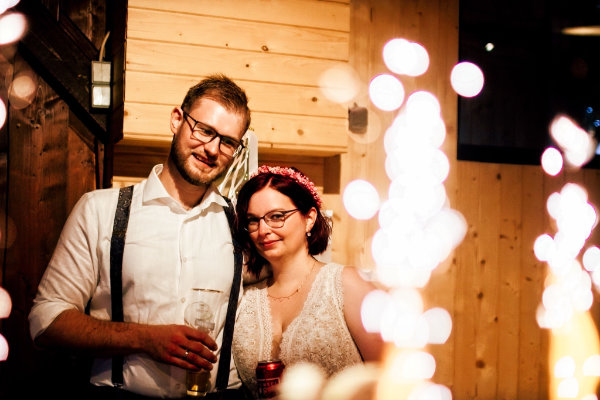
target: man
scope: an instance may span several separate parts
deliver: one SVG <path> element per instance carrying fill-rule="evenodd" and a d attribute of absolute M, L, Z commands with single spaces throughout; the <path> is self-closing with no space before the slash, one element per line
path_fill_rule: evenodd
<path fill-rule="evenodd" d="M 76 205 L 66 223 L 52 258 L 41 281 L 29 318 L 31 334 L 36 344 L 43 347 L 65 348 L 94 355 L 91 383 L 105 389 L 112 387 L 112 356 L 123 356 L 123 398 L 144 398 L 135 396 L 180 398 L 185 396 L 185 370 L 211 369 L 218 359 L 228 299 L 234 274 L 234 256 L 231 234 L 224 208 L 228 205 L 213 183 L 226 170 L 241 147 L 241 140 L 251 121 L 245 92 L 225 76 L 215 75 L 207 78 L 189 90 L 181 106 L 172 110 L 170 123 L 173 139 L 167 164 L 155 166 L 147 179 L 134 186 L 122 260 L 122 294 L 124 322 L 111 322 L 110 254 L 111 238 L 119 194 L 118 189 L 97 190 L 84 195 Z M 192 288 L 208 288 L 224 291 L 223 303 L 212 339 L 209 335 L 184 324 L 184 311 Z M 230 386 L 240 385 L 233 367 L 230 372 Z M 213 389 L 216 380 L 214 370 L 210 375 Z M 84 312 L 89 301 L 89 315 Z"/>

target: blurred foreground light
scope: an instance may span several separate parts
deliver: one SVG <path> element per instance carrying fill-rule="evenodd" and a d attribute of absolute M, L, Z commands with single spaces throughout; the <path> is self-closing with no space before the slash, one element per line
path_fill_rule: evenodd
<path fill-rule="evenodd" d="M 328 69 L 320 76 L 319 83 L 320 90 L 326 98 L 335 103 L 346 103 L 355 98 L 359 91 L 360 87 L 360 81 L 356 72 L 352 67 L 344 65 L 340 65 Z"/>
<path fill-rule="evenodd" d="M 592 272 L 600 269 L 600 249 L 596 246 L 591 246 L 584 252 L 582 260 L 584 268 L 588 271 Z"/>
<path fill-rule="evenodd" d="M 372 218 L 377 212 L 379 208 L 380 199 L 377 191 L 372 184 L 364 180 L 353 180 L 346 187 L 343 194 L 343 203 L 348 213 L 354 218 L 360 220 L 364 220 Z"/>
<path fill-rule="evenodd" d="M 431 344 L 442 344 L 446 342 L 452 331 L 452 320 L 450 314 L 445 309 L 436 307 L 428 310 L 423 314 L 424 318 L 426 319 L 429 326 L 429 338 L 428 342 Z"/>
<path fill-rule="evenodd" d="M 583 367 L 583 372 L 584 376 L 600 376 L 600 355 L 596 354 L 596 355 L 589 356 L 584 362 Z"/>
<path fill-rule="evenodd" d="M 484 76 L 482 70 L 476 65 L 469 62 L 460 62 L 452 69 L 451 76 L 451 84 L 454 90 L 460 95 L 464 97 L 473 97 L 479 94 L 483 88 L 484 80 Z"/>
<path fill-rule="evenodd" d="M 427 71 L 429 64 L 429 56 L 425 48 L 420 44 L 399 38 L 388 41 L 384 46 L 383 51 L 383 60 L 387 67 L 394 73 L 412 76 L 417 76 L 421 75 Z"/>
<path fill-rule="evenodd" d="M 420 351 L 404 351 L 396 356 L 390 368 L 390 374 L 399 381 L 410 381 L 430 379 L 435 372 L 436 364 L 434 357 L 428 353 Z"/>
<path fill-rule="evenodd" d="M 539 261 L 548 261 L 555 250 L 553 238 L 547 234 L 542 234 L 535 240 L 534 245 L 534 253 L 536 257 Z"/>
<path fill-rule="evenodd" d="M 25 71 L 18 74 L 13 80 L 10 85 L 8 94 L 11 107 L 15 109 L 22 109 L 30 105 L 33 101 L 37 92 L 37 79 L 32 71 Z"/>
<path fill-rule="evenodd" d="M 563 151 L 565 159 L 569 164 L 577 167 L 581 167 L 586 163 L 595 155 L 596 143 L 593 137 L 578 125 L 570 118 L 565 115 L 559 114 L 552 121 L 550 127 L 550 133 L 553 139 Z"/>
<path fill-rule="evenodd" d="M 15 6 L 19 3 L 19 0 L 0 0 L 0 14 L 2 14 L 7 10 Z"/>
<path fill-rule="evenodd" d="M 366 331 L 371 333 L 380 332 L 383 311 L 385 310 L 390 300 L 390 296 L 385 292 L 381 290 L 375 290 L 368 293 L 363 300 L 361 307 L 361 315 L 362 323 Z"/>
<path fill-rule="evenodd" d="M 543 169 L 548 175 L 555 176 L 562 171 L 563 163 L 563 159 L 561 153 L 557 149 L 553 147 L 549 147 L 544 151 L 542 155 L 541 164 Z"/>
<path fill-rule="evenodd" d="M 408 400 L 452 400 L 452 395 L 450 389 L 445 386 L 439 384 L 435 384 L 430 382 L 426 382 L 419 385 L 413 389 L 408 398 Z"/>
<path fill-rule="evenodd" d="M 8 358 L 9 348 L 8 343 L 2 334 L 0 334 L 0 361 L 4 361 Z"/>
<path fill-rule="evenodd" d="M 344 400 L 367 399 L 371 399 L 375 398 L 375 391 L 378 379 L 380 375 L 381 371 L 375 364 L 369 363 L 359 363 L 344 369 L 331 377 L 324 388 L 320 398 L 322 400 Z"/>
<path fill-rule="evenodd" d="M 384 111 L 392 111 L 397 109 L 403 104 L 405 93 L 404 88 L 401 82 L 393 76 L 388 74 L 381 74 L 372 79 L 369 86 L 369 95 L 372 102 L 376 107 Z"/>
<path fill-rule="evenodd" d="M 439 117 L 441 109 L 439 101 L 432 93 L 425 91 L 417 91 L 408 96 L 406 103 L 406 111 L 410 118 L 417 118 L 426 122 L 433 120 L 435 117 Z"/>
<path fill-rule="evenodd" d="M 3 100 L 0 97 L 0 130 L 4 125 L 4 124 L 6 121 L 7 112 L 6 110 L 6 106 Z"/>
<path fill-rule="evenodd" d="M 301 362 L 285 368 L 279 387 L 279 394 L 278 398 L 282 400 L 318 400 L 323 385 L 325 381 L 325 374 L 323 370 L 315 364 L 305 362 Z"/>
<path fill-rule="evenodd" d="M 0 287 L 0 319 L 8 318 L 10 314 L 12 307 L 12 302 L 9 294 L 4 288 Z"/>
<path fill-rule="evenodd" d="M 573 399 L 578 397 L 579 391 L 579 384 L 576 378 L 569 378 L 564 380 L 558 385 L 557 394 L 559 398 L 564 398 Z"/>
<path fill-rule="evenodd" d="M 4 45 L 18 41 L 23 35 L 25 33 L 27 26 L 27 21 L 24 15 L 20 13 L 8 13 L 0 16 L 0 45 Z"/>
<path fill-rule="evenodd" d="M 554 370 L 554 376 L 558 378 L 569 378 L 574 376 L 575 372 L 576 364 L 575 366 L 575 361 L 572 356 L 567 356 L 560 359 L 555 363 Z"/>

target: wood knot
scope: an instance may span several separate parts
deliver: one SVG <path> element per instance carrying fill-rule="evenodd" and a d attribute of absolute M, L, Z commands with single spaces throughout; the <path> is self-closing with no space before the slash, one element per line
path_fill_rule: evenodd
<path fill-rule="evenodd" d="M 316 97 L 312 97 L 311 100 L 313 102 L 317 102 L 318 100 L 318 98 Z"/>
<path fill-rule="evenodd" d="M 262 45 L 261 48 L 263 51 L 268 52 L 269 50 L 269 49 L 266 45 Z"/>
<path fill-rule="evenodd" d="M 305 132 L 301 129 L 298 129 L 297 132 L 299 135 L 303 135 L 304 133 Z"/>
<path fill-rule="evenodd" d="M 482 299 L 484 296 L 483 292 L 479 292 L 477 295 L 478 300 L 479 299 Z"/>
<path fill-rule="evenodd" d="M 476 369 L 477 368 L 481 369 L 485 367 L 485 362 L 482 360 L 476 360 L 476 364 L 475 362 Z"/>

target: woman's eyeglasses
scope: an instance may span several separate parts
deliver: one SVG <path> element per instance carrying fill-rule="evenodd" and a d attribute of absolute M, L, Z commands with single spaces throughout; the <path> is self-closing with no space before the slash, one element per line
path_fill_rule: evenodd
<path fill-rule="evenodd" d="M 279 228 L 283 227 L 286 219 L 293 213 L 300 210 L 296 209 L 283 211 L 279 210 L 275 210 L 267 213 L 261 217 L 248 217 L 247 221 L 246 228 L 248 232 L 254 232 L 258 230 L 260 224 L 260 220 L 263 219 L 267 225 L 273 228 Z"/>

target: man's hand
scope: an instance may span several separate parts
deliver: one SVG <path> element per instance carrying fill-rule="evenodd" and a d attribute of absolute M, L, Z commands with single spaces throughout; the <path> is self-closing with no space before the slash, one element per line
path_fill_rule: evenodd
<path fill-rule="evenodd" d="M 146 326 L 142 341 L 142 350 L 156 360 L 174 365 L 182 368 L 191 369 L 200 369 L 211 370 L 217 359 L 213 352 L 217 349 L 216 342 L 212 339 L 208 333 L 183 325 L 157 325 L 155 326 Z"/>

